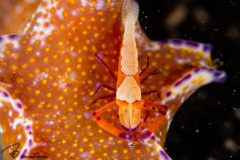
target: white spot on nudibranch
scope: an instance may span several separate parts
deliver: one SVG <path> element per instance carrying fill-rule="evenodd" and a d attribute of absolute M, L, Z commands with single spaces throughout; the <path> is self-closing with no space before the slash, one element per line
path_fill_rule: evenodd
<path fill-rule="evenodd" d="M 20 133 L 17 137 L 18 140 L 21 139 L 21 135 Z"/>
<path fill-rule="evenodd" d="M 8 113 L 8 114 L 11 118 L 12 115 L 12 113 L 11 109 Z"/>
<path fill-rule="evenodd" d="M 4 133 L 3 132 L 1 124 L 0 127 L 0 134 Z"/>
<path fill-rule="evenodd" d="M 91 116 L 87 113 L 84 113 L 84 117 L 87 119 L 91 118 L 89 117 Z"/>

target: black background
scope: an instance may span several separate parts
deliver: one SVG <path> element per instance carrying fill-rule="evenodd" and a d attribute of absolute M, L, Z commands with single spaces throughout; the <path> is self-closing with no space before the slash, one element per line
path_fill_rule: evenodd
<path fill-rule="evenodd" d="M 142 0 L 138 0 L 140 7 L 140 15 L 139 19 L 142 27 L 150 39 L 155 40 L 160 40 L 172 38 L 178 38 L 200 42 L 213 44 L 212 59 L 216 61 L 219 70 L 225 70 L 227 74 L 227 81 L 224 83 L 213 83 L 205 86 L 196 91 L 180 108 L 173 120 L 168 133 L 165 148 L 170 157 L 176 160 L 240 160 L 240 57 L 240 1 L 220 0 Z M 172 27 L 166 26 L 166 17 L 174 11 L 177 6 L 184 6 L 182 11 L 186 11 L 186 17 L 176 25 Z M 205 18 L 197 14 L 199 10 L 203 11 Z M 228 142 L 232 142 L 236 146 L 227 147 Z"/>

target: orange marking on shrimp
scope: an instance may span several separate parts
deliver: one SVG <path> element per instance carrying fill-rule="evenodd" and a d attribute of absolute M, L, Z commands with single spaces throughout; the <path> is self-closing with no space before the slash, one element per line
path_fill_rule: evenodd
<path fill-rule="evenodd" d="M 123 21 L 124 25 L 124 31 L 122 45 L 120 52 L 118 68 L 118 73 L 116 89 L 116 100 L 106 105 L 92 114 L 98 125 L 107 131 L 116 136 L 129 140 L 134 140 L 134 137 L 132 135 L 125 133 L 113 126 L 105 120 L 100 118 L 99 115 L 103 113 L 117 105 L 119 108 L 119 116 L 120 122 L 123 128 L 127 130 L 132 131 L 139 128 L 139 126 L 144 127 L 147 120 L 149 114 L 149 110 L 153 107 L 162 109 L 162 112 L 160 114 L 150 126 L 146 132 L 139 138 L 139 141 L 142 141 L 148 137 L 156 130 L 163 120 L 168 110 L 168 108 L 164 105 L 148 101 L 141 99 L 141 93 L 139 76 L 138 61 L 138 55 L 135 38 L 134 27 L 138 17 L 139 8 L 137 3 L 131 0 L 129 0 L 124 2 L 122 12 Z M 115 77 L 108 66 L 96 54 L 96 56 L 108 69 L 112 77 L 115 79 Z M 141 110 L 147 112 L 147 115 L 140 126 L 141 119 Z M 101 87 L 104 87 L 108 89 L 113 90 L 112 88 L 106 85 L 100 85 L 96 91 L 93 96 L 94 96 Z M 107 96 L 101 97 L 99 99 L 107 98 L 113 96 L 111 95 Z M 148 92 L 152 94 L 152 91 Z M 92 102 L 95 103 L 96 101 Z"/>

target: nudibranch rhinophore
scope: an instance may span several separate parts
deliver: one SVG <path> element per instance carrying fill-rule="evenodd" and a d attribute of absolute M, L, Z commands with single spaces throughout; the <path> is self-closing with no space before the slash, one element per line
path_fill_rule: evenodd
<path fill-rule="evenodd" d="M 88 106 L 93 101 L 91 97 L 101 84 L 106 84 L 114 88 L 117 83 L 95 56 L 96 53 L 110 67 L 114 75 L 117 75 L 118 62 L 125 26 L 122 22 L 122 11 L 123 0 L 44 0 L 36 11 L 22 33 L 18 35 L 5 35 L 0 37 L 0 132 L 3 145 L 5 159 L 11 159 L 13 155 L 9 155 L 14 151 L 20 151 L 15 159 L 22 159 L 29 155 L 44 156 L 49 159 L 82 159 L 87 160 L 94 159 L 98 160 L 105 159 L 121 160 L 126 159 L 142 159 L 146 160 L 165 159 L 170 159 L 161 147 L 165 141 L 167 130 L 174 115 L 180 106 L 190 94 L 200 87 L 211 82 L 222 82 L 225 78 L 225 72 L 215 70 L 212 64 L 210 55 L 211 45 L 176 39 L 172 39 L 161 41 L 151 41 L 145 35 L 137 21 L 134 27 L 138 58 L 139 71 L 143 71 L 149 58 L 149 65 L 152 67 L 144 72 L 143 77 L 147 76 L 157 69 L 159 73 L 151 76 L 140 85 L 141 91 L 147 93 L 154 90 L 159 92 L 162 103 L 168 107 L 168 112 L 162 124 L 152 135 L 143 142 L 134 142 L 122 139 L 111 134 L 99 127 L 92 117 L 93 112 L 114 99 L 108 99 L 98 100 L 94 105 Z M 111 112 L 104 113 L 101 117 L 121 129 L 117 113 L 114 107 Z M 159 101 L 158 94 L 142 95 L 144 99 L 155 102 Z M 101 90 L 96 94 L 95 99 L 114 93 L 110 90 Z M 159 112 L 155 111 L 150 114 L 146 125 L 158 116 Z M 20 144 L 18 148 L 11 145 L 16 143 Z M 143 133 L 147 130 L 138 130 L 139 134 Z"/>

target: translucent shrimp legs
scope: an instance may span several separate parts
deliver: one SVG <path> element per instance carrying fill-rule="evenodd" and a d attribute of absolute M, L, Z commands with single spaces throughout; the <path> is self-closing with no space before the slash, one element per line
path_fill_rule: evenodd
<path fill-rule="evenodd" d="M 142 141 L 148 137 L 156 130 L 163 120 L 166 115 L 168 110 L 167 106 L 161 104 L 148 101 L 141 99 L 141 93 L 139 76 L 138 63 L 138 54 L 135 40 L 134 27 L 138 17 L 139 8 L 137 3 L 132 0 L 124 1 L 122 13 L 123 21 L 125 25 L 123 37 L 122 45 L 119 58 L 118 73 L 116 89 L 116 100 L 106 105 L 93 113 L 93 116 L 99 126 L 114 135 L 128 140 L 134 140 L 134 137 L 132 135 L 125 133 L 113 126 L 107 121 L 98 116 L 103 113 L 117 105 L 119 108 L 119 116 L 120 122 L 123 128 L 127 130 L 132 131 L 136 129 L 140 126 L 142 128 L 144 127 L 148 117 L 150 111 L 153 107 L 161 109 L 162 111 L 150 126 L 148 130 L 137 140 Z M 95 95 L 100 88 L 104 87 L 109 89 L 114 91 L 114 89 L 104 84 L 99 86 L 93 96 Z M 141 123 L 141 110 L 147 112 L 147 115 Z M 107 68 L 112 76 L 116 79 L 108 66 L 96 55 L 96 56 Z M 108 96 L 104 96 L 99 98 L 100 99 L 105 98 Z M 156 91 L 151 91 L 148 93 L 152 93 Z M 112 97 L 114 95 L 109 95 L 108 97 Z"/>

